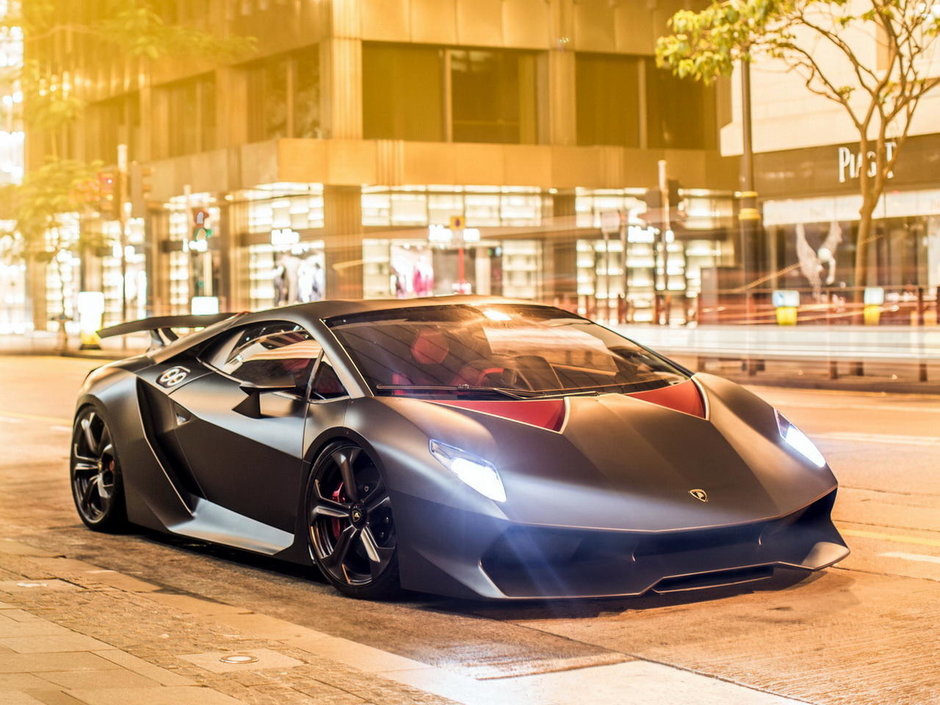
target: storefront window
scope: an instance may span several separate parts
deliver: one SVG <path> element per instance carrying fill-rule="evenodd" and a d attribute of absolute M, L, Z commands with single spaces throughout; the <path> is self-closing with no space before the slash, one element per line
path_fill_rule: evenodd
<path fill-rule="evenodd" d="M 220 210 L 209 193 L 175 197 L 170 200 L 168 220 L 169 240 L 167 244 L 168 258 L 169 301 L 171 313 L 180 314 L 191 312 L 191 301 L 193 296 L 218 296 L 218 229 L 220 221 Z M 192 212 L 196 209 L 208 212 L 207 229 L 213 233 L 209 235 L 203 232 L 196 235 Z"/>
<path fill-rule="evenodd" d="M 601 228 L 602 213 L 614 211 L 626 214 L 632 213 L 636 214 L 645 212 L 646 204 L 641 200 L 644 189 L 622 189 L 590 190 L 578 188 L 576 192 L 575 208 L 577 226 L 581 228 Z"/>
<path fill-rule="evenodd" d="M 540 189 L 531 187 L 448 187 L 440 186 L 390 190 L 383 187 L 364 187 L 361 202 L 363 226 L 448 225 L 452 216 L 463 216 L 466 220 L 466 226 L 476 228 L 490 226 L 534 226 L 542 223 L 542 197 Z"/>
<path fill-rule="evenodd" d="M 125 257 L 126 276 L 124 280 L 124 300 L 121 291 L 122 282 L 120 240 L 120 224 L 116 221 L 107 221 L 101 225 L 106 242 L 111 244 L 110 253 L 101 259 L 102 275 L 101 285 L 105 298 L 104 325 L 113 324 L 124 320 L 123 307 L 126 302 L 127 319 L 132 320 L 146 317 L 147 287 L 144 248 L 144 223 L 142 218 L 133 218 L 127 222 Z"/>
<path fill-rule="evenodd" d="M 507 240 L 501 244 L 501 281 L 502 295 L 512 298 L 535 299 L 541 297 L 542 245 L 538 240 Z"/>
<path fill-rule="evenodd" d="M 428 204 L 427 195 L 423 193 L 397 193 L 391 195 L 391 225 L 426 225 L 428 221 Z"/>
<path fill-rule="evenodd" d="M 452 294 L 461 291 L 483 295 L 502 295 L 518 298 L 540 298 L 542 291 L 542 244 L 535 240 L 485 240 L 466 244 L 462 254 L 456 245 L 412 238 L 390 239 L 364 239 L 363 246 L 363 289 L 365 298 L 408 298 Z M 460 280 L 461 256 L 464 279 Z"/>
<path fill-rule="evenodd" d="M 324 203 L 322 184 L 272 185 L 266 187 L 237 193 L 236 197 L 245 201 L 247 209 L 247 228 L 249 233 L 270 233 L 273 229 L 288 228 L 303 230 L 324 227 Z"/>

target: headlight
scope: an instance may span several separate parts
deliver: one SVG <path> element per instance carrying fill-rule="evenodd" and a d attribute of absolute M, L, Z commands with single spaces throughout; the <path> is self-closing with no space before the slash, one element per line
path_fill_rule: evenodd
<path fill-rule="evenodd" d="M 801 431 L 784 417 L 780 412 L 775 410 L 776 419 L 780 435 L 787 444 L 816 466 L 820 468 L 825 466 L 826 462 L 823 456 L 810 439 Z"/>
<path fill-rule="evenodd" d="M 429 446 L 431 454 L 446 467 L 457 475 L 459 479 L 484 496 L 498 502 L 506 502 L 506 494 L 500 478 L 494 467 L 486 461 L 478 457 L 454 447 L 432 439 Z"/>

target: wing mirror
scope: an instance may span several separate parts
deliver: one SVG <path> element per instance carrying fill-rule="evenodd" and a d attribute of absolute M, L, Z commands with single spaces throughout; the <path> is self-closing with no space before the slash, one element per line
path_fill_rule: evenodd
<path fill-rule="evenodd" d="M 260 398 L 262 394 L 267 393 L 281 391 L 297 391 L 297 385 L 293 382 L 289 382 L 285 381 L 279 383 L 277 382 L 270 384 L 258 384 L 246 381 L 239 384 L 239 388 L 248 396 L 234 407 L 233 411 L 242 414 L 251 418 L 263 418 L 260 406 Z"/>

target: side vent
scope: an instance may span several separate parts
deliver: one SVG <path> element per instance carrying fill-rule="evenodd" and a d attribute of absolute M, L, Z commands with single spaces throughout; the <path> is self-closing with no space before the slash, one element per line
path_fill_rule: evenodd
<path fill-rule="evenodd" d="M 189 412 L 173 402 L 164 394 L 138 378 L 137 383 L 137 391 L 145 435 L 156 456 L 171 480 L 192 510 L 195 504 L 194 498 L 205 496 L 189 467 L 182 449 L 171 432 L 178 426 L 191 418 Z"/>

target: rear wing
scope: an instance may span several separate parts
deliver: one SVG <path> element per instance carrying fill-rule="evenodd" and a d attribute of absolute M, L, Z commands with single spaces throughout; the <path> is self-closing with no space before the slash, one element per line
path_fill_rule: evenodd
<path fill-rule="evenodd" d="M 149 330 L 151 339 L 151 350 L 163 347 L 179 338 L 173 328 L 190 328 L 205 327 L 228 319 L 238 314 L 232 313 L 220 313 L 216 314 L 159 316 L 123 323 L 100 329 L 97 333 L 101 338 L 125 335 Z"/>

